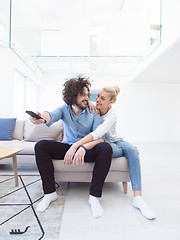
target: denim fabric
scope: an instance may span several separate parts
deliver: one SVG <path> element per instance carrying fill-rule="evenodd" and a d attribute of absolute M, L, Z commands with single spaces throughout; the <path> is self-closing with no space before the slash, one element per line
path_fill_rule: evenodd
<path fill-rule="evenodd" d="M 57 108 L 49 113 L 51 117 L 51 121 L 46 125 L 49 126 L 53 123 L 61 119 L 62 119 L 64 128 L 64 134 L 63 143 L 72 144 L 76 142 L 87 135 L 91 132 L 93 131 L 102 123 L 101 118 L 99 114 L 93 114 L 93 112 L 91 112 L 90 114 L 88 106 L 85 110 L 82 111 L 78 117 L 73 113 L 70 106 L 65 104 Z"/>
<path fill-rule="evenodd" d="M 132 188 L 133 191 L 141 191 L 141 170 L 140 166 L 139 153 L 137 148 L 131 144 L 122 140 L 117 141 L 112 143 L 108 143 L 111 145 L 113 152 L 112 157 L 116 158 L 119 157 L 125 156 L 127 158 L 129 167 L 129 171 Z"/>

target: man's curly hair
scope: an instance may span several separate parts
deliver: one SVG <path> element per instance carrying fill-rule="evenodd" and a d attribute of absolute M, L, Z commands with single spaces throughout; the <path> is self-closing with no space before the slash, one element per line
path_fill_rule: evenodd
<path fill-rule="evenodd" d="M 77 95 L 83 93 L 84 86 L 85 87 L 86 87 L 89 93 L 90 91 L 89 86 L 90 88 L 91 84 L 89 80 L 89 77 L 85 78 L 87 77 L 78 76 L 77 78 L 72 78 L 66 81 L 63 85 L 64 88 L 63 89 L 62 93 L 64 102 L 68 105 L 72 105 L 76 103 Z"/>

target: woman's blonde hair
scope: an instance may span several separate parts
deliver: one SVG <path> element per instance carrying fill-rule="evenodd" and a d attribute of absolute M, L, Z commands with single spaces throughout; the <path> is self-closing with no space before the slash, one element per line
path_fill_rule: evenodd
<path fill-rule="evenodd" d="M 103 89 L 104 91 L 109 93 L 110 95 L 110 99 L 115 101 L 113 102 L 117 102 L 116 101 L 118 93 L 119 95 L 120 89 L 116 84 L 116 86 L 112 86 L 104 87 Z"/>

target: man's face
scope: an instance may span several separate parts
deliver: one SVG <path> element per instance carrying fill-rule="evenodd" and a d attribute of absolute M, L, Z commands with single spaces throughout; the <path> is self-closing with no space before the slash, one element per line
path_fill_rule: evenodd
<path fill-rule="evenodd" d="M 87 88 L 85 87 L 84 86 L 83 92 L 78 94 L 76 101 L 76 106 L 80 107 L 78 108 L 82 110 L 83 110 L 87 108 L 88 103 L 89 99 L 89 93 Z"/>

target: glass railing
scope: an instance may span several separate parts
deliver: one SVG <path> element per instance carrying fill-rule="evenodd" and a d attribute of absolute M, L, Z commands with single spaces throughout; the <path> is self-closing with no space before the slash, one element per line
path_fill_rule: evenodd
<path fill-rule="evenodd" d="M 6 0 L 0 0 L 0 47 L 2 48 L 6 48 L 10 46 L 10 14 L 10 1 Z"/>
<path fill-rule="evenodd" d="M 23 59 L 23 61 L 35 71 L 39 68 L 43 73 L 49 66 L 53 72 L 53 68 L 58 69 L 70 63 L 76 65 L 83 64 L 88 68 L 93 69 L 94 64 L 99 65 L 102 63 L 110 64 L 135 63 L 141 62 L 159 46 L 161 42 L 161 0 L 99 0 L 72 0 L 53 1 L 33 0 L 12 0 L 14 1 L 1 0 L 0 3 L 3 7 L 0 11 L 4 13 L 0 16 L 0 39 L 4 39 L 1 36 L 6 36 L 10 26 L 9 41 L 9 45 L 17 55 Z M 1 40 L 1 45 L 4 46 L 8 45 L 8 41 Z M 4 32 L 1 32 L 1 25 L 6 25 Z M 8 15 L 11 9 L 11 15 L 7 19 L 3 15 Z"/>

